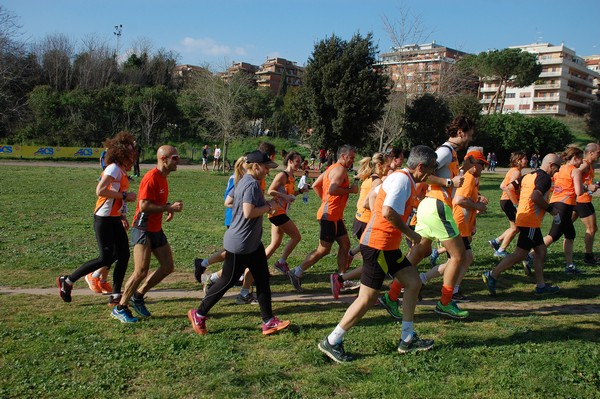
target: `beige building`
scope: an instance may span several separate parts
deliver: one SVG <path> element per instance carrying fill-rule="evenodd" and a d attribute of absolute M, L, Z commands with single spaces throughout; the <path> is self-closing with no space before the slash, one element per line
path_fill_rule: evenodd
<path fill-rule="evenodd" d="M 274 94 L 278 94 L 283 82 L 285 81 L 288 87 L 293 86 L 300 86 L 302 83 L 302 79 L 304 71 L 304 67 L 299 67 L 296 63 L 282 58 L 277 57 L 275 58 L 268 58 L 262 65 L 256 73 L 258 87 L 269 89 Z"/>
<path fill-rule="evenodd" d="M 226 81 L 236 73 L 242 73 L 248 76 L 255 87 L 256 85 L 257 78 L 256 73 L 259 70 L 259 66 L 258 66 L 244 62 L 235 62 L 224 72 L 217 74 Z"/>
<path fill-rule="evenodd" d="M 440 45 L 434 41 L 426 44 L 411 44 L 400 47 L 394 47 L 391 52 L 382 54 L 380 60 L 376 65 L 389 75 L 392 81 L 394 90 L 412 95 L 417 95 L 425 93 L 439 93 L 451 91 L 457 91 L 449 86 L 454 84 L 452 78 L 448 73 L 456 62 L 468 53 Z"/>
<path fill-rule="evenodd" d="M 584 56 L 583 58 L 585 61 L 587 68 L 595 72 L 600 75 L 600 55 L 593 55 L 591 56 Z M 600 85 L 600 79 L 597 75 L 594 79 L 594 88 L 592 92 L 597 98 Z"/>
<path fill-rule="evenodd" d="M 582 115 L 589 109 L 589 102 L 595 98 L 592 92 L 594 88 L 594 79 L 598 78 L 598 73 L 588 69 L 584 60 L 563 44 L 557 46 L 547 43 L 537 43 L 528 45 L 509 47 L 521 49 L 538 56 L 538 61 L 542 66 L 542 71 L 538 79 L 534 84 L 522 88 L 508 87 L 502 112 L 506 113 L 515 112 L 526 114 L 543 115 Z M 485 106 L 489 104 L 498 88 L 498 81 L 486 80 L 480 89 L 480 100 Z"/>

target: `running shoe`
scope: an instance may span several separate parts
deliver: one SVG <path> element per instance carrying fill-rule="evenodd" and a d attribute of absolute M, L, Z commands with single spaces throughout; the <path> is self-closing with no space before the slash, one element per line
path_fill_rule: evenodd
<path fill-rule="evenodd" d="M 285 275 L 287 274 L 289 270 L 289 266 L 287 262 L 280 262 L 280 260 L 279 260 L 275 262 L 274 267 L 281 273 Z"/>
<path fill-rule="evenodd" d="M 600 264 L 600 260 L 592 256 L 593 257 L 584 257 L 584 261 L 583 259 L 584 264 L 589 265 L 598 265 Z"/>
<path fill-rule="evenodd" d="M 93 292 L 98 293 L 102 293 L 102 289 L 99 285 L 100 283 L 100 279 L 95 277 L 93 277 L 93 273 L 89 273 L 84 278 L 89 287 L 89 289 Z"/>
<path fill-rule="evenodd" d="M 355 256 L 350 254 L 352 253 L 349 251 L 348 250 L 347 256 L 346 265 L 345 263 L 344 272 L 345 272 L 350 269 L 350 267 L 354 257 Z"/>
<path fill-rule="evenodd" d="M 434 310 L 436 313 L 457 319 L 463 319 L 469 317 L 469 312 L 459 309 L 455 302 L 451 300 L 447 305 L 443 306 L 439 300 Z"/>
<path fill-rule="evenodd" d="M 294 271 L 292 270 L 288 271 L 288 276 L 292 285 L 297 292 L 303 292 L 301 278 L 295 275 Z"/>
<path fill-rule="evenodd" d="M 500 251 L 498 250 L 494 252 L 493 256 L 499 258 L 503 258 L 509 255 L 510 254 L 506 251 Z"/>
<path fill-rule="evenodd" d="M 346 353 L 343 347 L 343 343 L 334 344 L 334 345 L 329 344 L 327 337 L 322 341 L 318 345 L 319 350 L 332 360 L 338 363 L 342 363 L 347 362 L 354 360 L 354 357 Z"/>
<path fill-rule="evenodd" d="M 203 286 L 203 291 L 205 296 L 206 296 L 208 289 L 215 283 L 211 280 L 210 275 L 202 275 L 201 278 L 201 282 Z"/>
<path fill-rule="evenodd" d="M 333 297 L 336 301 L 339 297 L 340 291 L 342 287 L 342 283 L 339 282 L 339 276 L 341 276 L 337 273 L 334 273 L 330 275 L 330 280 L 331 290 Z"/>
<path fill-rule="evenodd" d="M 435 248 L 431 250 L 433 251 L 432 252 L 429 258 L 430 258 L 430 263 L 431 267 L 435 267 L 437 265 L 437 261 L 440 255 L 439 254 L 438 250 Z"/>
<path fill-rule="evenodd" d="M 236 304 L 240 305 L 245 304 L 251 304 L 255 305 L 259 303 L 257 301 L 255 298 L 252 293 L 249 293 L 245 296 L 244 296 L 240 294 L 237 295 L 236 300 Z"/>
<path fill-rule="evenodd" d="M 483 281 L 486 285 L 491 296 L 496 296 L 496 284 L 497 280 L 491 275 L 491 271 L 487 271 L 482 274 L 482 279 Z"/>
<path fill-rule="evenodd" d="M 488 241 L 489 245 L 497 252 L 500 247 L 500 243 L 495 239 L 493 239 Z"/>
<path fill-rule="evenodd" d="M 130 300 L 130 304 L 133 308 L 140 316 L 145 317 L 149 317 L 152 315 L 151 314 L 148 310 L 145 305 L 145 302 L 143 298 L 139 299 L 135 298 L 135 296 L 132 296 Z"/>
<path fill-rule="evenodd" d="M 291 322 L 288 320 L 281 321 L 275 316 L 268 321 L 270 322 L 264 323 L 263 321 L 262 328 L 262 334 L 265 335 L 269 335 L 277 332 L 288 327 L 289 326 Z"/>
<path fill-rule="evenodd" d="M 402 320 L 402 315 L 398 307 L 398 303 L 389 299 L 389 294 L 387 293 L 378 298 L 378 302 L 385 308 L 392 318 L 396 319 L 397 320 Z"/>
<path fill-rule="evenodd" d="M 570 274 L 583 274 L 583 271 L 579 269 L 573 264 L 570 264 L 565 267 L 565 273 Z"/>
<path fill-rule="evenodd" d="M 98 284 L 103 294 L 109 294 L 113 292 L 113 288 L 112 287 L 108 281 L 103 281 L 105 282 L 100 281 Z"/>
<path fill-rule="evenodd" d="M 109 297 L 107 304 L 109 307 L 113 307 L 119 305 L 120 299 L 121 299 L 121 295 L 119 293 L 117 296 L 111 295 Z"/>
<path fill-rule="evenodd" d="M 207 317 L 203 316 L 197 314 L 196 309 L 192 309 L 188 311 L 188 318 L 192 325 L 194 332 L 200 335 L 206 335 L 207 331 L 206 324 L 205 324 Z"/>
<path fill-rule="evenodd" d="M 530 253 L 528 253 L 526 259 L 522 261 L 524 271 L 527 276 L 531 276 L 533 273 L 533 255 Z"/>
<path fill-rule="evenodd" d="M 360 288 L 360 282 L 352 280 L 344 280 L 341 288 L 343 290 L 354 290 Z"/>
<path fill-rule="evenodd" d="M 129 308 L 127 307 L 126 306 L 119 310 L 117 306 L 114 306 L 110 316 L 124 323 L 132 323 L 137 322 L 140 320 L 139 319 L 133 316 Z"/>
<path fill-rule="evenodd" d="M 194 277 L 197 282 L 201 284 L 203 283 L 202 277 L 206 269 L 206 267 L 202 266 L 202 263 L 204 259 L 200 258 L 195 258 L 194 263 Z"/>
<path fill-rule="evenodd" d="M 59 294 L 61 298 L 64 302 L 71 302 L 72 300 L 71 293 L 72 289 L 72 285 L 69 285 L 65 280 L 67 276 L 58 276 L 56 282 L 57 280 L 57 285 L 59 289 Z"/>
<path fill-rule="evenodd" d="M 418 336 L 416 332 L 413 333 L 409 340 L 407 341 L 400 340 L 398 348 L 398 352 L 401 354 L 405 354 L 411 352 L 423 351 L 427 351 L 431 349 L 434 345 L 434 340 L 430 339 L 422 339 Z"/>
<path fill-rule="evenodd" d="M 546 284 L 542 287 L 537 287 L 536 285 L 535 292 L 535 293 L 539 295 L 550 294 L 555 294 L 559 292 L 560 290 L 558 286 L 554 286 L 547 284 Z"/>
<path fill-rule="evenodd" d="M 455 302 L 469 302 L 470 300 L 470 298 L 469 297 L 465 295 L 459 290 L 459 291 L 453 294 L 452 296 L 452 300 Z"/>

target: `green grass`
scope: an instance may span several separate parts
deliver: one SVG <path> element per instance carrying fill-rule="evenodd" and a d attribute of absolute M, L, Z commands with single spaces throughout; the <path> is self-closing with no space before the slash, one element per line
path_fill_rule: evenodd
<path fill-rule="evenodd" d="M 7 295 L 0 296 L 0 397 L 78 398 L 91 397 L 164 397 L 357 398 L 412 397 L 540 398 L 555 397 L 584 398 L 600 397 L 600 296 L 600 267 L 587 267 L 585 276 L 565 276 L 560 244 L 549 248 L 546 279 L 561 286 L 561 295 L 537 299 L 533 294 L 533 281 L 516 268 L 500 277 L 498 298 L 489 298 L 479 275 L 496 263 L 486 241 L 508 226 L 498 206 L 500 175 L 483 175 L 481 188 L 492 204 L 490 212 L 480 215 L 473 247 L 476 259 L 461 288 L 475 300 L 464 306 L 473 316 L 463 323 L 441 319 L 431 309 L 439 292 L 439 282 L 429 283 L 425 291 L 426 301 L 417 306 L 416 328 L 423 337 L 436 339 L 436 347 L 428 353 L 399 356 L 396 350 L 401 328 L 381 308 L 374 308 L 347 334 L 345 348 L 359 358 L 351 364 L 335 365 L 321 354 L 315 345 L 336 326 L 348 305 L 344 302 L 300 300 L 273 303 L 276 314 L 293 322 L 290 329 L 269 337 L 260 335 L 260 318 L 256 306 L 237 306 L 225 298 L 211 311 L 207 336 L 194 335 L 186 316 L 187 310 L 198 305 L 201 294 L 191 274 L 192 258 L 210 253 L 222 246 L 223 192 L 227 176 L 180 169 L 169 177 L 171 199 L 183 199 L 186 208 L 164 227 L 174 252 L 176 271 L 158 287 L 198 291 L 197 299 L 184 298 L 150 299 L 149 304 L 153 317 L 135 325 L 123 325 L 110 318 L 105 296 L 74 296 L 72 304 L 63 303 L 57 296 Z M 70 272 L 98 253 L 91 222 L 97 173 L 96 168 L 6 166 L 0 163 L 0 287 L 53 287 L 56 275 Z M 295 266 L 317 244 L 316 199 L 312 194 L 308 205 L 294 203 L 290 214 L 305 237 L 289 260 Z M 335 267 L 335 256 L 330 254 L 308 272 L 304 285 L 308 294 L 328 294 L 328 275 Z M 280 275 L 272 278 L 273 292 L 291 292 L 291 284 Z M 583 228 L 577 221 L 576 259 L 581 261 Z M 347 225 L 351 223 L 356 197 L 352 197 L 346 215 Z M 269 240 L 269 223 L 265 221 L 265 245 Z M 85 282 L 78 282 L 76 288 L 85 288 Z"/>

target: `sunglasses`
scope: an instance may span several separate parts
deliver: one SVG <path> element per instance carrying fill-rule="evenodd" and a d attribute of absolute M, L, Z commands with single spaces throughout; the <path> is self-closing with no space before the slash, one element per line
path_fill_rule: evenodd
<path fill-rule="evenodd" d="M 178 155 L 171 155 L 169 156 L 165 156 L 162 158 L 169 158 L 173 160 L 179 160 L 180 158 L 180 156 Z"/>

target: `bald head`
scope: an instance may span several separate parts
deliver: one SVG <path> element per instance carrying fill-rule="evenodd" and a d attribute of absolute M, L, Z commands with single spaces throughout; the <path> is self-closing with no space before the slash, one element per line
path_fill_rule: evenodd
<path fill-rule="evenodd" d="M 543 158 L 542 163 L 540 168 L 550 175 L 552 175 L 557 172 L 560 167 L 562 163 L 562 159 L 556 154 L 550 153 Z"/>
<path fill-rule="evenodd" d="M 161 159 L 163 156 L 167 156 L 167 157 L 178 153 L 174 146 L 166 145 L 162 145 L 157 151 L 157 159 Z"/>

